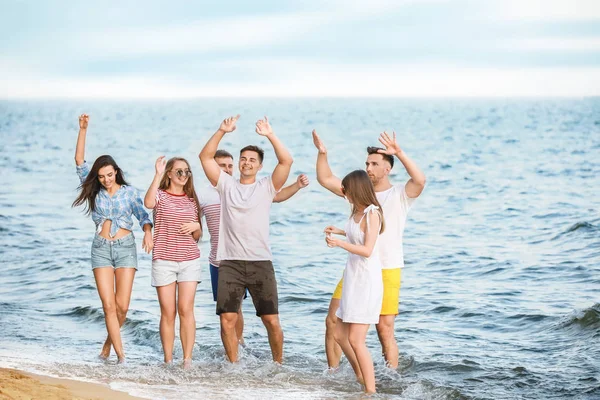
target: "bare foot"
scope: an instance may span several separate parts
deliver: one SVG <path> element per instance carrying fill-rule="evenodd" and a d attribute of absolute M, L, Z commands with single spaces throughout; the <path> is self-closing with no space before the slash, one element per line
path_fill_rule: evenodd
<path fill-rule="evenodd" d="M 364 388 L 365 384 L 364 379 L 361 375 L 356 377 L 359 384 L 361 384 Z"/>
<path fill-rule="evenodd" d="M 125 364 L 126 362 L 126 361 L 125 357 L 121 357 L 119 358 L 118 359 L 117 365 L 118 364 Z"/>
<path fill-rule="evenodd" d="M 183 365 L 183 369 L 186 370 L 191 369 L 192 365 L 192 359 L 190 358 L 186 359 L 184 359 Z"/>
<path fill-rule="evenodd" d="M 106 360 L 109 358 L 111 350 L 111 342 L 107 339 L 104 344 L 100 354 L 99 357 L 100 358 L 104 360 Z"/>

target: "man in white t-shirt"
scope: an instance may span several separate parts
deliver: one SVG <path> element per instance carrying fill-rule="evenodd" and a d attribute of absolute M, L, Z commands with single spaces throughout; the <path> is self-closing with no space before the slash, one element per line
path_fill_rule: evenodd
<path fill-rule="evenodd" d="M 221 201 L 218 243 L 216 259 L 220 261 L 216 312 L 220 316 L 221 336 L 227 357 L 232 362 L 238 362 L 238 340 L 235 328 L 242 299 L 246 288 L 250 293 L 256 310 L 267 330 L 273 360 L 281 364 L 283 357 L 283 335 L 278 316 L 278 305 L 277 284 L 273 267 L 269 238 L 270 207 L 276 194 L 283 186 L 288 178 L 293 160 L 292 156 L 274 133 L 266 117 L 256 123 L 256 132 L 271 142 L 278 161 L 272 175 L 257 180 L 256 175 L 262 168 L 264 151 L 256 146 L 246 146 L 240 152 L 239 166 L 240 176 L 238 181 L 222 170 L 214 159 L 218 146 L 224 135 L 236 129 L 237 116 L 224 119 L 217 131 L 209 140 L 199 155 L 205 174 L 212 185 L 216 187 Z"/>
<path fill-rule="evenodd" d="M 394 334 L 394 323 L 398 310 L 401 272 L 404 262 L 402 242 L 407 214 L 416 198 L 420 195 L 424 188 L 426 179 L 423 173 L 398 145 L 395 132 L 392 137 L 385 132 L 380 135 L 379 140 L 386 148 L 367 147 L 366 171 L 373 184 L 377 198 L 382 207 L 386 230 L 379 237 L 379 252 L 383 267 L 384 295 L 377 331 L 387 365 L 392 368 L 398 368 L 398 348 Z M 331 300 L 326 321 L 326 351 L 329 368 L 337 368 L 341 357 L 341 350 L 334 338 L 336 319 L 335 313 L 339 306 L 343 284 L 340 280 Z M 332 173 L 327 160 L 327 150 L 317 133 L 313 130 L 313 141 L 318 150 L 317 165 L 317 179 L 321 185 L 335 194 L 342 197 L 341 180 Z M 394 155 L 400 160 L 410 177 L 407 183 L 393 185 L 389 180 L 389 174 L 394 164 Z"/>
<path fill-rule="evenodd" d="M 201 209 L 201 213 L 205 220 L 210 236 L 210 241 L 211 249 L 208 257 L 212 291 L 214 301 L 217 302 L 219 261 L 216 258 L 218 246 L 218 241 L 220 218 L 220 211 L 221 203 L 219 193 L 215 187 L 208 185 L 205 189 L 198 192 L 198 197 Z M 309 185 L 308 177 L 304 174 L 299 174 L 295 183 L 285 187 L 278 192 L 273 200 L 274 203 L 283 202 L 295 195 L 301 189 Z M 214 157 L 221 170 L 233 177 L 234 159 L 232 154 L 224 150 L 217 150 Z M 240 344 L 244 343 L 243 336 L 244 320 L 241 307 L 240 306 L 236 327 L 236 333 Z M 243 296 L 246 298 L 247 294 Z"/>

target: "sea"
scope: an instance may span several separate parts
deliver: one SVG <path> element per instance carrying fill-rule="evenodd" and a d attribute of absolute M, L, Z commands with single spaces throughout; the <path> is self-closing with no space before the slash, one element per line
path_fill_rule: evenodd
<path fill-rule="evenodd" d="M 11 367 L 40 374 L 106 384 L 136 396 L 157 399 L 441 399 L 600 399 L 600 98 L 449 98 L 445 99 L 341 98 L 210 98 L 188 100 L 0 100 L 0 367 Z M 285 338 L 283 365 L 272 362 L 266 332 L 249 299 L 244 302 L 246 344 L 235 366 L 225 360 L 208 272 L 208 231 L 200 243 L 203 268 L 195 304 L 197 331 L 191 370 L 181 369 L 182 353 L 177 332 L 174 366 L 164 366 L 159 331 L 160 312 L 155 289 L 150 286 L 151 257 L 141 250 L 142 231 L 135 226 L 139 260 L 129 312 L 122 333 L 127 363 L 119 366 L 114 355 L 105 363 L 97 357 L 106 336 L 103 313 L 90 266 L 90 249 L 95 227 L 82 208 L 71 208 L 79 184 L 74 161 L 79 114 L 90 114 L 86 154 L 89 163 L 102 154 L 111 154 L 125 172 L 125 178 L 144 195 L 152 179 L 156 157 L 184 156 L 191 164 L 196 190 L 205 190 L 208 184 L 197 157 L 200 150 L 225 117 L 241 114 L 237 130 L 225 136 L 220 147 L 238 156 L 239 148 L 254 143 L 266 149 L 262 176 L 271 172 L 277 162 L 269 142 L 254 132 L 254 123 L 265 115 L 295 159 L 288 183 L 304 172 L 311 182 L 289 201 L 271 206 L 270 237 L 279 289 L 280 316 Z M 315 128 L 327 146 L 332 171 L 339 177 L 364 166 L 367 146 L 377 145 L 380 132 L 396 132 L 399 145 L 427 175 L 427 185 L 409 213 L 404 240 L 405 263 L 395 332 L 401 361 L 398 369 L 386 369 L 374 326 L 366 340 L 375 364 L 377 395 L 365 397 L 345 358 L 339 371 L 328 371 L 324 349 L 325 320 L 331 295 L 343 271 L 347 255 L 342 249 L 326 247 L 323 230 L 328 224 L 343 226 L 350 213 L 349 204 L 320 187 L 315 176 L 316 151 L 310 134 Z M 394 184 L 410 179 L 399 161 L 390 175 Z"/>

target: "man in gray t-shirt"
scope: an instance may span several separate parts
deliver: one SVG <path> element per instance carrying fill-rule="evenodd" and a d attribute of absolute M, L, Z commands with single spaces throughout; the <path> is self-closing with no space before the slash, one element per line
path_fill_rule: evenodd
<path fill-rule="evenodd" d="M 257 180 L 256 175 L 262 168 L 264 151 L 256 146 L 245 146 L 240 153 L 239 164 L 240 179 L 236 180 L 222 170 L 213 158 L 224 135 L 236 129 L 237 116 L 224 119 L 217 131 L 209 140 L 199 155 L 205 173 L 211 184 L 216 187 L 221 199 L 221 219 L 219 229 L 219 244 L 216 259 L 220 261 L 217 300 L 217 313 L 220 317 L 222 341 L 228 358 L 232 362 L 238 362 L 238 342 L 235 328 L 242 297 L 246 288 L 250 293 L 258 315 L 267 329 L 273 360 L 281 364 L 283 356 L 283 333 L 279 322 L 277 288 L 269 242 L 269 227 L 270 207 L 276 194 L 283 186 L 288 178 L 293 160 L 291 155 L 274 133 L 266 117 L 256 123 L 256 132 L 270 141 L 273 146 L 278 162 L 271 176 Z"/>

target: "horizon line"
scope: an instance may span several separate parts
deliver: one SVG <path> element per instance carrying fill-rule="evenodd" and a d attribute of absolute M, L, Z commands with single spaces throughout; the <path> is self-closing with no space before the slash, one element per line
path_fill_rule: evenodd
<path fill-rule="evenodd" d="M 0 101 L 54 100 L 106 100 L 110 101 L 133 100 L 147 100 L 151 101 L 162 100 L 192 100 L 215 99 L 246 99 L 250 98 L 255 99 L 564 99 L 568 98 L 572 99 L 591 98 L 600 97 L 600 93 L 596 94 L 583 94 L 579 95 L 569 94 L 555 94 L 551 95 L 543 94 L 537 95 L 527 94 L 495 95 L 483 95 L 479 94 L 467 95 L 372 95 L 307 95 L 303 94 L 295 95 L 266 95 L 262 96 L 246 95 L 238 95 L 234 96 L 224 95 L 206 95 L 184 96 L 94 96 L 90 97 L 80 96 L 24 96 L 6 97 L 0 96 Z"/>

